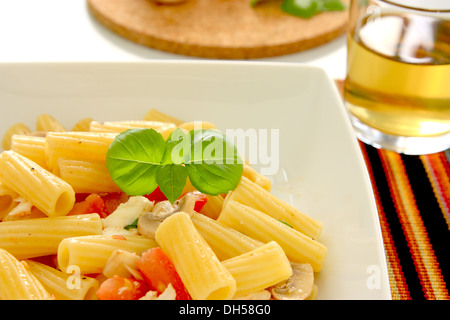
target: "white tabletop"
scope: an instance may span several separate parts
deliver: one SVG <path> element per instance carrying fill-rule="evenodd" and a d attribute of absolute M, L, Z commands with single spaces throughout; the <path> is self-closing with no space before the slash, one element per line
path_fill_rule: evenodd
<path fill-rule="evenodd" d="M 120 61 L 139 61 L 153 59 L 201 59 L 164 52 L 137 44 L 121 37 L 107 29 L 93 18 L 87 10 L 86 0 L 0 0 L 0 62 L 37 62 Z M 322 67 L 333 78 L 341 78 L 345 77 L 346 58 L 345 35 L 319 47 L 293 54 L 271 58 L 258 59 L 258 61 L 293 62 Z"/>

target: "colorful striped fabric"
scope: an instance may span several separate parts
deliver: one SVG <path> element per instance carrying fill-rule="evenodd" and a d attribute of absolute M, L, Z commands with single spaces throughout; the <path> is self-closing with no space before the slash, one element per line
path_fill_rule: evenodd
<path fill-rule="evenodd" d="M 450 151 L 418 156 L 409 156 L 386 150 L 378 149 L 360 142 L 360 146 L 370 175 L 378 208 L 381 228 L 384 242 L 393 300 L 450 300 L 449 290 L 450 272 Z"/>
<path fill-rule="evenodd" d="M 444 152 L 426 155 L 414 156 L 399 154 L 388 150 L 378 149 L 364 143 L 359 142 L 371 179 L 375 197 L 377 203 L 388 268 L 392 296 L 392 300 L 450 300 L 450 149 Z M 343 80 L 337 79 L 336 84 L 340 93 L 343 93 Z"/>

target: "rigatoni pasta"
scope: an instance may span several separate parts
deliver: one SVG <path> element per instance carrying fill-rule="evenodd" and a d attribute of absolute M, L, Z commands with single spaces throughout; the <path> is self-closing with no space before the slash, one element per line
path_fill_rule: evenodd
<path fill-rule="evenodd" d="M 314 239 L 319 239 L 323 228 L 323 223 L 307 215 L 285 202 L 254 182 L 243 176 L 236 189 L 230 192 L 225 201 L 231 200 L 236 201 L 263 212 L 271 216 L 275 219 L 286 222 L 295 229 Z"/>
<path fill-rule="evenodd" d="M 271 241 L 251 251 L 229 259 L 222 262 L 225 267 L 230 271 L 236 281 L 236 289 L 235 298 L 245 296 L 249 294 L 254 293 L 274 285 L 289 278 L 292 274 L 292 269 L 289 261 L 285 253 L 278 243 L 274 241 Z"/>
<path fill-rule="evenodd" d="M 218 258 L 222 261 L 253 250 L 263 245 L 263 242 L 254 239 L 245 235 L 240 232 L 202 214 L 193 212 L 191 219 L 198 231 L 212 249 Z"/>
<path fill-rule="evenodd" d="M 95 278 L 84 276 L 73 275 L 72 273 L 66 273 L 42 263 L 31 260 L 26 260 L 25 262 L 28 267 L 28 271 L 35 276 L 37 280 L 41 282 L 44 288 L 57 300 L 96 300 L 96 292 L 99 287 L 99 281 Z"/>
<path fill-rule="evenodd" d="M 91 236 L 69 237 L 62 240 L 59 245 L 57 250 L 58 264 L 59 268 L 66 272 L 70 266 L 76 266 L 82 274 L 101 273 L 110 255 L 118 249 L 139 254 L 157 245 L 154 240 L 138 235 L 134 236 L 96 235 L 89 235 Z"/>
<path fill-rule="evenodd" d="M 0 248 L 0 300 L 53 300 L 53 298 L 41 283 L 32 273 L 28 271 L 25 265 L 21 263 L 18 259 L 5 250 Z"/>
<path fill-rule="evenodd" d="M 90 125 L 92 121 L 95 121 L 92 118 L 88 117 L 80 120 L 72 127 L 71 131 L 86 132 L 88 132 L 90 129 Z"/>
<path fill-rule="evenodd" d="M 282 222 L 260 211 L 232 200 L 228 200 L 222 211 L 218 221 L 251 237 L 263 242 L 276 241 L 282 247 L 289 259 L 295 262 L 301 262 L 310 263 L 315 272 L 320 272 L 323 266 L 327 252 L 327 248 L 322 244 L 312 238 L 307 236 Z"/>
<path fill-rule="evenodd" d="M 184 121 L 174 117 L 162 112 L 156 108 L 152 108 L 144 115 L 143 119 L 146 121 L 154 121 L 167 122 L 175 124 L 177 126 L 181 125 Z"/>
<path fill-rule="evenodd" d="M 16 257 L 22 259 L 42 256 L 56 254 L 61 241 L 67 238 L 79 236 L 101 234 L 102 230 L 102 223 L 100 217 L 96 212 L 91 214 L 73 215 L 58 217 L 52 217 L 11 221 L 4 221 L 0 223 L 0 248 L 3 248 Z"/>
<path fill-rule="evenodd" d="M 58 216 L 65 215 L 70 211 L 74 204 L 75 200 L 75 193 L 72 187 L 59 177 L 46 170 L 31 160 L 13 151 L 9 150 L 0 153 L 0 181 L 23 197 L 29 201 L 43 212 L 49 216 Z"/>
<path fill-rule="evenodd" d="M 263 175 L 256 170 L 250 165 L 248 163 L 244 163 L 243 168 L 243 176 L 253 182 L 257 185 L 270 192 L 272 184 L 269 178 Z"/>
<path fill-rule="evenodd" d="M 200 212 L 205 215 L 213 219 L 217 219 L 220 214 L 223 205 L 224 199 L 222 195 L 218 195 L 214 196 L 212 195 L 207 195 L 207 201 Z"/>
<path fill-rule="evenodd" d="M 36 124 L 36 129 L 37 131 L 48 132 L 65 132 L 66 130 L 54 117 L 48 114 L 42 114 L 37 117 Z"/>
<path fill-rule="evenodd" d="M 188 176 L 178 199 L 171 203 L 158 188 L 150 194 L 140 195 L 125 194 L 113 180 L 106 165 L 106 155 L 111 144 L 119 133 L 132 128 L 153 128 L 166 139 L 177 127 L 187 133 L 191 129 L 217 129 L 213 123 L 204 121 L 186 121 L 152 108 L 140 119 L 103 122 L 89 117 L 78 120 L 69 132 L 49 114 L 41 114 L 36 120 L 36 129 L 45 133 L 34 133 L 24 124 L 13 125 L 4 136 L 4 150 L 0 155 L 0 299 L 53 299 L 62 300 L 129 299 L 137 300 L 170 299 L 281 299 L 271 290 L 287 281 L 294 281 L 294 264 L 303 263 L 318 273 L 323 268 L 327 252 L 326 246 L 319 242 L 322 224 L 270 193 L 272 182 L 246 162 L 238 186 L 227 193 L 203 194 L 194 187 Z M 311 284 L 302 298 L 315 299 L 319 289 L 311 276 Z"/>
<path fill-rule="evenodd" d="M 65 181 L 73 188 L 76 193 L 88 193 L 111 192 L 120 192 L 120 189 L 110 176 L 105 163 L 104 162 L 80 160 L 76 159 L 59 158 L 57 164 L 60 178 Z"/>
<path fill-rule="evenodd" d="M 33 161 L 43 168 L 47 170 L 47 160 L 45 152 L 45 137 L 28 135 L 13 135 L 11 141 L 11 150 Z"/>
<path fill-rule="evenodd" d="M 140 128 L 152 128 L 159 132 L 163 135 L 164 139 L 167 139 L 177 126 L 174 124 L 169 122 L 153 121 L 114 121 L 106 122 L 92 121 L 90 124 L 90 132 L 115 132 L 119 133 L 129 129 Z"/>
<path fill-rule="evenodd" d="M 11 145 L 11 139 L 13 135 L 25 135 L 31 133 L 31 131 L 28 126 L 23 123 L 17 123 L 8 128 L 2 139 L 2 146 L 4 150 L 9 150 Z"/>
<path fill-rule="evenodd" d="M 46 153 L 48 166 L 50 170 L 55 170 L 57 174 L 57 162 L 59 158 L 64 158 L 105 162 L 106 160 L 106 153 L 110 145 L 118 133 L 75 132 L 51 132 L 46 135 Z"/>
<path fill-rule="evenodd" d="M 179 212 L 169 217 L 158 227 L 156 235 L 156 240 L 158 244 L 174 263 L 176 269 L 193 299 L 204 300 L 215 300 L 230 299 L 234 296 L 236 289 L 236 284 L 235 280 L 227 269 L 222 265 L 217 257 L 209 246 L 199 233 L 192 222 L 189 215 L 184 212 Z"/>
<path fill-rule="evenodd" d="M 216 127 L 213 123 L 205 121 L 192 121 L 188 122 L 184 122 L 179 125 L 179 128 L 181 128 L 187 131 L 193 130 L 206 129 L 216 129 Z"/>

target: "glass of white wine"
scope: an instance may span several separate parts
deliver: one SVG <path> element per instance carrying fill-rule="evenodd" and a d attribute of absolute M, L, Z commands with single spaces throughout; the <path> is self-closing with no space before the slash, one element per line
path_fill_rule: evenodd
<path fill-rule="evenodd" d="M 428 154 L 450 149 L 450 0 L 352 0 L 350 6 L 350 23 L 348 35 L 348 49 L 347 72 L 344 88 L 345 102 L 358 138 L 362 141 L 378 148 L 383 148 L 406 154 Z"/>

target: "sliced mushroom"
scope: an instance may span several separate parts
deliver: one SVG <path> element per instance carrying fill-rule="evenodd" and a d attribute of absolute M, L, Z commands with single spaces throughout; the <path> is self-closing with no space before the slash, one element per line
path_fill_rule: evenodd
<path fill-rule="evenodd" d="M 291 263 L 292 268 L 293 272 L 292 276 L 286 280 L 272 287 L 271 290 L 272 296 L 277 300 L 303 300 L 307 298 L 311 295 L 313 289 L 314 283 L 314 273 L 312 268 L 310 264 L 304 263 Z"/>
<path fill-rule="evenodd" d="M 175 202 L 174 204 L 176 212 L 182 211 L 192 215 L 194 211 L 196 199 L 193 193 L 187 193 L 185 196 Z"/>
<path fill-rule="evenodd" d="M 137 227 L 138 231 L 140 234 L 150 238 L 154 238 L 156 233 L 157 229 L 164 219 L 171 215 L 173 212 L 173 208 L 168 201 L 170 208 L 164 203 L 167 201 L 163 201 L 156 204 L 153 211 L 148 212 L 141 215 L 138 220 Z M 165 210 L 170 209 L 167 211 Z"/>
<path fill-rule="evenodd" d="M 185 212 L 189 214 L 193 214 L 194 210 L 195 202 L 195 195 L 188 193 L 183 197 L 175 202 L 173 205 L 168 201 L 162 201 L 155 204 L 152 211 L 144 213 L 140 216 L 137 224 L 139 233 L 147 237 L 151 238 L 155 237 L 156 230 L 159 226 L 166 218 L 175 213 L 181 211 Z"/>

